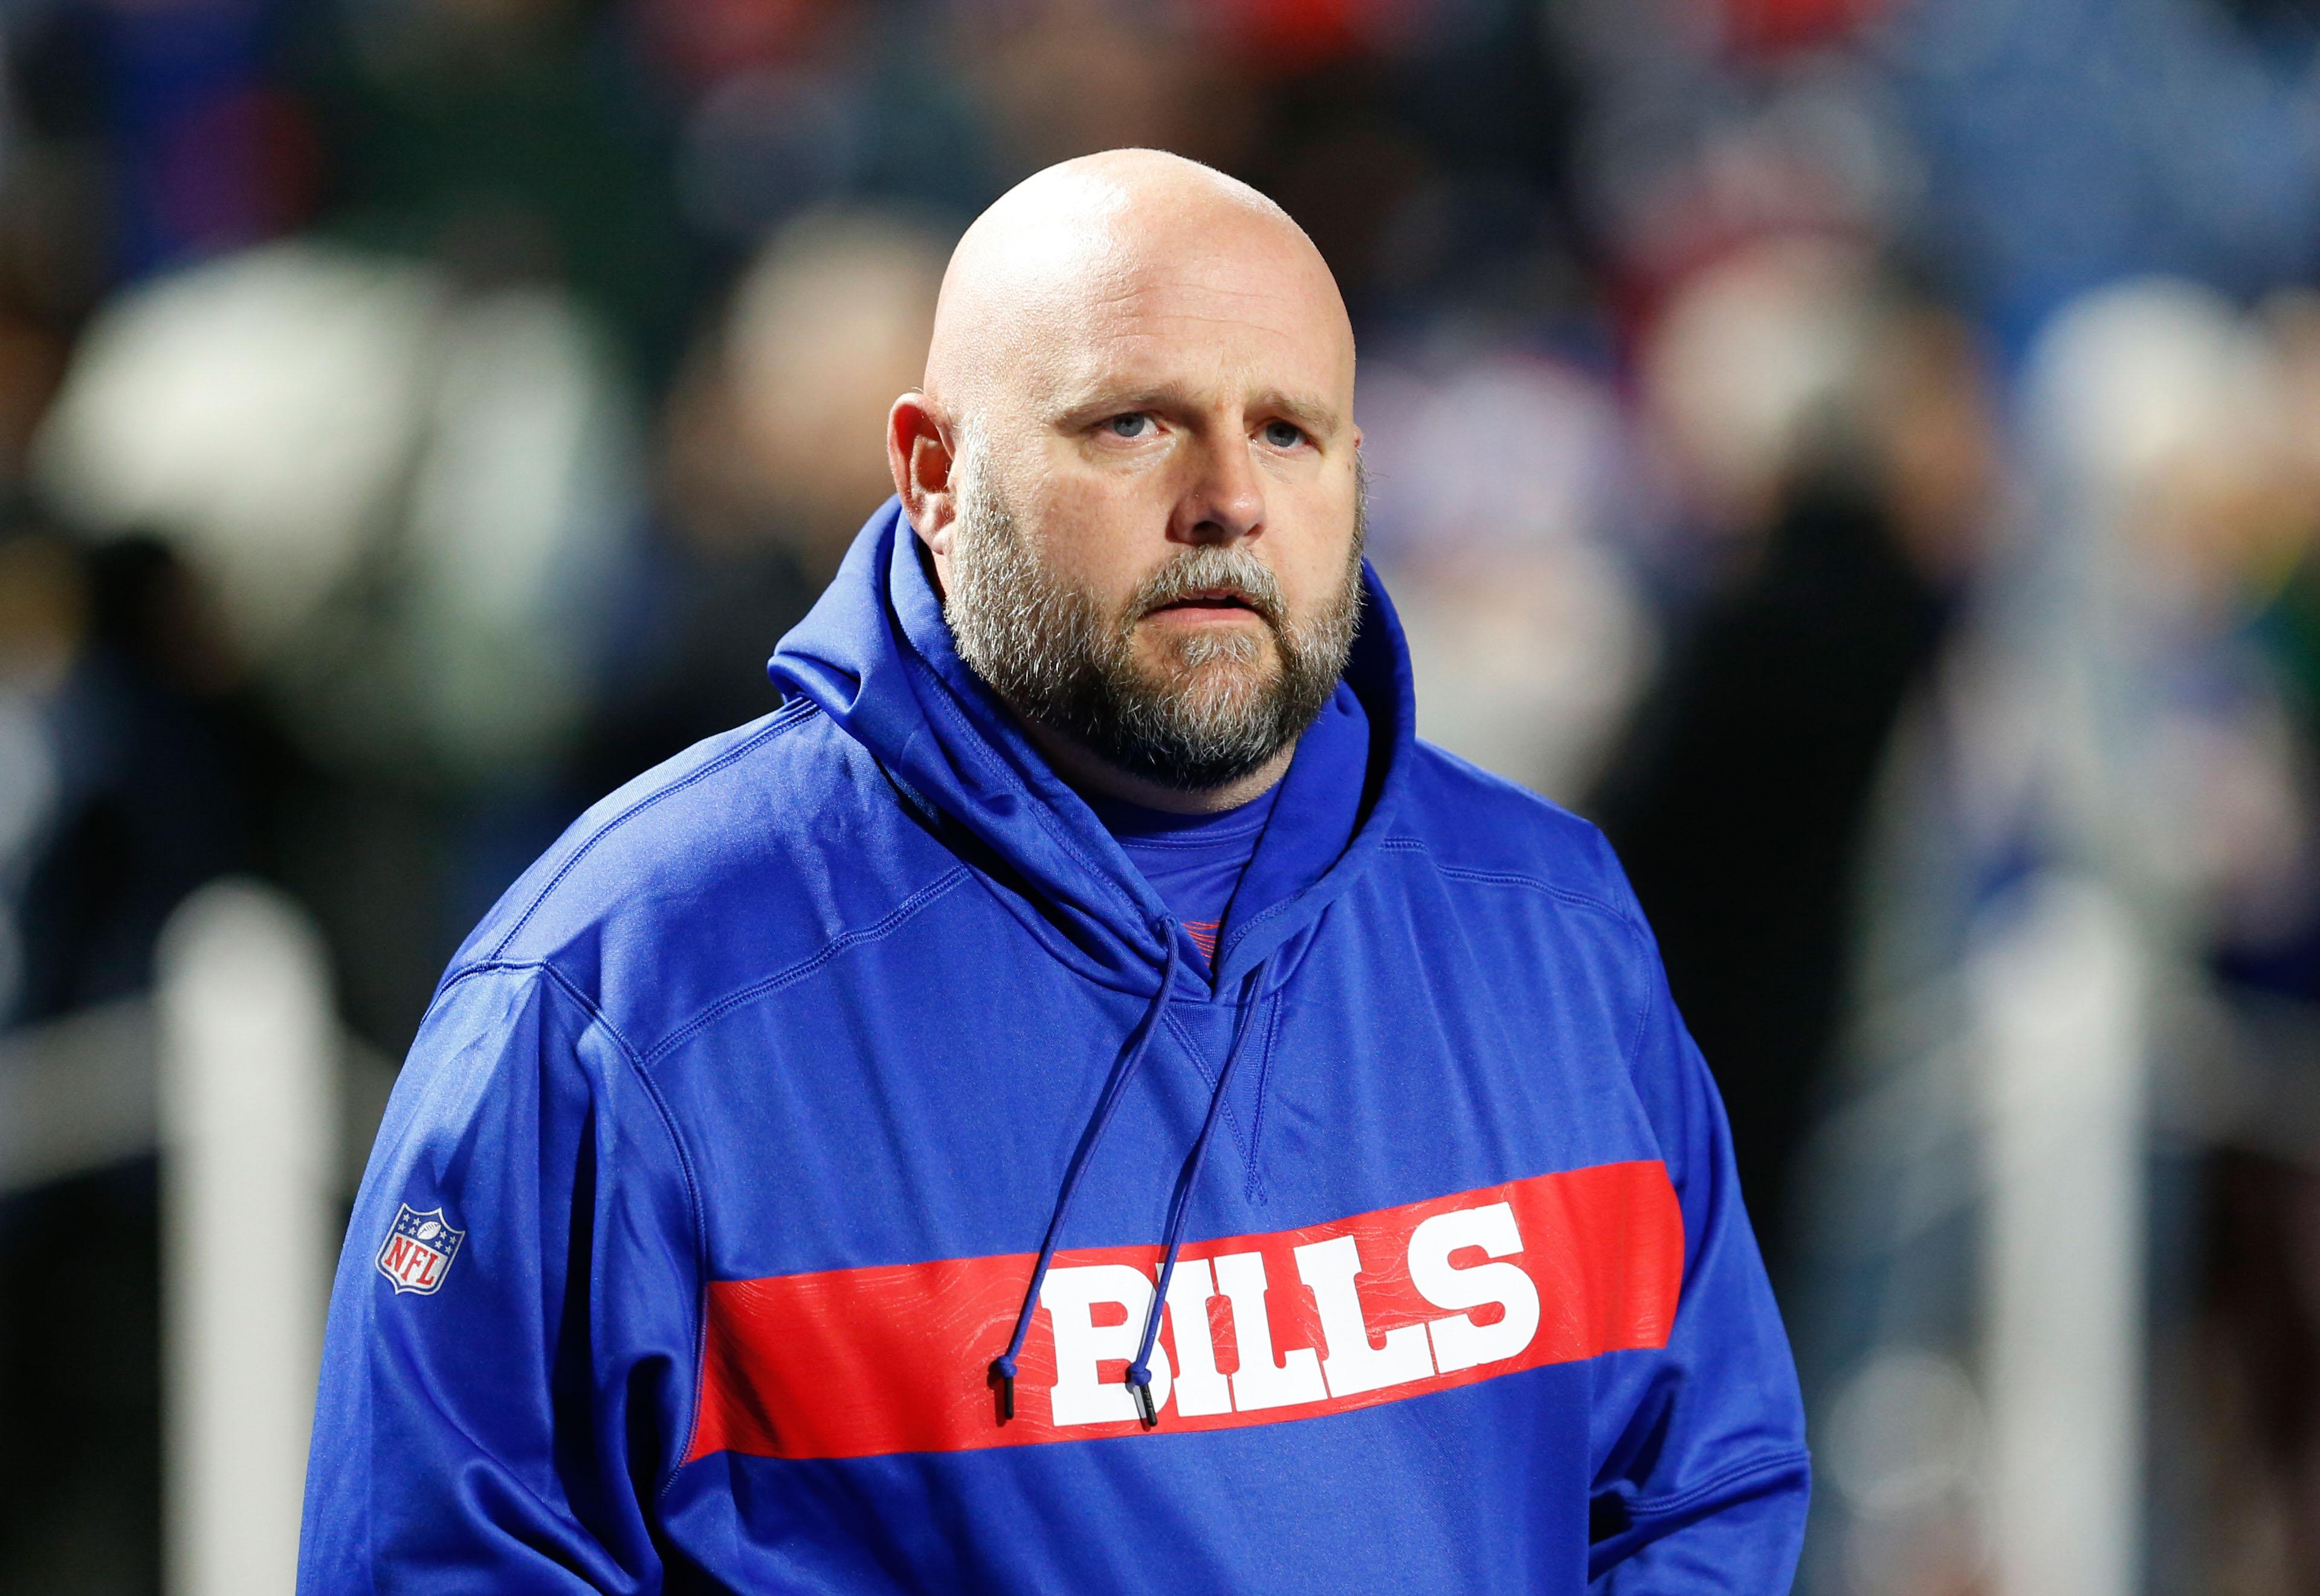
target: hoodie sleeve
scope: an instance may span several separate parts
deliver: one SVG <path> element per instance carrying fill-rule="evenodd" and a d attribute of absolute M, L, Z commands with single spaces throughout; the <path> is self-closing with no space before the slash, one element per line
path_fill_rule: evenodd
<path fill-rule="evenodd" d="M 683 1447 L 699 1288 L 696 1215 L 674 1131 L 617 1037 L 551 971 L 539 967 L 469 973 L 439 995 L 399 1080 L 361 1186 L 333 1288 L 305 1499 L 298 1588 L 306 1596 L 354 1592 L 644 1592 L 662 1585 L 650 1507 Z"/>
<path fill-rule="evenodd" d="M 1803 1537 L 1809 1483 L 1802 1406 L 1791 1353 L 1739 1192 L 1725 1111 L 1703 1057 L 1675 1012 L 1656 948 L 1630 898 L 1645 986 L 1645 1009 L 1630 1062 L 1636 1089 L 1654 1129 L 1683 1213 L 1686 1260 L 1676 1319 L 1665 1347 L 1608 1355 L 1600 1372 L 1593 1421 L 1590 1590 L 1607 1596 L 1703 1596 L 1711 1592 L 1773 1596 L 1790 1591 Z"/>

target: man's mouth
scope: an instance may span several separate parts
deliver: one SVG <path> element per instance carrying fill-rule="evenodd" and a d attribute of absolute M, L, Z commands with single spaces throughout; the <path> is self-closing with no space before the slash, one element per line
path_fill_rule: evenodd
<path fill-rule="evenodd" d="M 1194 590 L 1153 608 L 1147 613 L 1178 612 L 1196 617 L 1207 614 L 1220 615 L 1234 612 L 1261 614 L 1261 611 L 1254 601 L 1235 587 L 1210 587 Z"/>

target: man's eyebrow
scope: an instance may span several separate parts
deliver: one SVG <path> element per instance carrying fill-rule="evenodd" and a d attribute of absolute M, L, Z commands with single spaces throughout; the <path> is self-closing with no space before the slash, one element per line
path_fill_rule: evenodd
<path fill-rule="evenodd" d="M 1056 414 L 1059 423 L 1067 427 L 1100 421 L 1113 415 L 1145 410 L 1176 413 L 1195 407 L 1188 392 L 1168 384 L 1143 385 L 1099 382 L 1089 385 L 1077 394 L 1065 398 Z"/>

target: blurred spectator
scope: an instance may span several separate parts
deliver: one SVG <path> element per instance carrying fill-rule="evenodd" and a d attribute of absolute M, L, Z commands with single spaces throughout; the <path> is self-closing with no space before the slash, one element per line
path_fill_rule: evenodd
<path fill-rule="evenodd" d="M 1898 716 L 1935 651 L 1953 591 L 1970 567 L 1994 485 L 1994 449 L 1983 370 L 1971 335 L 1951 314 L 1907 299 L 1822 248 L 1772 244 L 1706 273 L 1666 310 L 1645 363 L 1671 450 L 1729 574 L 1677 644 L 1592 807 L 1619 851 L 1658 935 L 1677 1001 L 1724 1089 L 1745 1190 L 1777 1283 L 1787 1277 L 1788 1174 L 1838 1027 L 1866 811 Z"/>
<path fill-rule="evenodd" d="M 32 560 L 59 560 L 49 580 L 79 588 L 45 600 L 84 610 L 73 663 L 42 706 L 48 747 L 20 746 L 15 768 L 29 789 L 43 768 L 51 773 L 47 812 L 23 815 L 22 825 L 41 846 L 20 902 L 22 948 L 14 1015 L 19 1021 L 43 1019 L 139 992 L 150 984 L 154 940 L 170 911 L 195 885 L 258 861 L 263 746 L 236 699 L 232 658 L 206 615 L 199 585 L 165 545 L 149 538 L 124 538 L 74 561 L 75 550 L 31 532 L 4 551 L 22 580 Z"/>
<path fill-rule="evenodd" d="M 36 511 L 18 504 L 0 534 L 0 1016 L 22 1026 L 138 995 L 150 984 L 156 936 L 186 893 L 216 875 L 260 866 L 273 748 L 240 689 L 237 665 L 195 576 L 162 541 L 135 535 L 87 549 Z M 151 1589 L 159 1578 L 159 1365 L 153 1162 L 148 1158 L 25 1192 L 0 1189 L 0 1585 L 11 1589 Z"/>
<path fill-rule="evenodd" d="M 588 322 L 607 331 L 630 377 L 657 378 L 678 340 L 697 262 L 677 210 L 664 114 L 636 50 L 621 47 L 622 8 L 583 0 L 334 0 L 309 7 L 283 7 L 280 74 L 303 95 L 318 128 L 325 179 L 319 219 L 331 238 L 363 249 L 435 263 L 460 289 L 483 295 L 512 286 L 553 284 L 575 299 Z"/>
<path fill-rule="evenodd" d="M 1632 569 L 1640 509 L 1634 443 L 1614 397 L 1601 382 L 1571 364 L 1495 350 L 1439 361 L 1438 376 L 1389 359 L 1373 359 L 1362 374 L 1364 457 L 1373 479 L 1373 557 L 1384 571 L 1408 636 L 1420 693 L 1420 734 L 1493 770 L 1568 803 L 1587 790 L 1618 722 L 1630 708 L 1653 657 L 1656 628 Z"/>
<path fill-rule="evenodd" d="M 1008 169 L 1029 173 L 1075 153 L 1123 146 L 1163 147 L 1230 169 L 1245 167 L 1260 122 L 1244 54 L 1215 48 L 1194 29 L 1191 6 L 1119 7 L 1094 0 L 1028 0 L 1018 5 L 961 5 L 951 11 L 954 47 L 980 95 Z M 1258 7 L 1217 8 L 1218 20 L 1230 22 L 1238 11 L 1262 30 Z"/>
<path fill-rule="evenodd" d="M 584 790 L 607 789 L 702 738 L 768 712 L 779 703 L 764 669 L 778 639 L 806 612 L 868 512 L 892 492 L 884 448 L 884 417 L 896 394 L 918 385 L 950 240 L 943 231 L 902 213 L 866 209 L 808 213 L 771 239 L 733 290 L 728 309 L 687 361 L 662 418 L 663 500 L 648 589 L 579 774 Z"/>
<path fill-rule="evenodd" d="M 1971 624 L 1956 636 L 1902 738 L 1872 823 L 1876 865 L 1853 962 L 1858 1002 L 1830 1116 L 1809 1162 L 1804 1334 L 1809 1375 L 1842 1407 L 1892 1357 L 1938 1354 L 1980 1371 L 1991 1442 L 1972 1477 L 1945 1501 L 1944 1589 L 1975 1589 L 1987 1558 L 2018 1583 L 2025 1513 L 2088 1523 L 2086 1455 L 2070 1457 L 2048 1495 L 2019 1473 L 2020 1392 L 1991 1373 L 2062 1357 L 2116 1364 L 2132 1410 L 2080 1419 L 2123 1454 L 2134 1500 L 2112 1505 L 2130 1522 L 2148 1515 L 2150 1582 L 2283 1592 L 2309 1583 L 2311 1548 L 2283 1531 L 2305 1500 L 2308 1420 L 2279 1360 L 2307 1336 L 2292 1292 L 2272 1288 L 2309 1268 L 2290 1215 L 2311 1141 L 2308 1015 L 2257 1008 L 2204 977 L 2214 950 L 2299 924 L 2310 902 L 2311 748 L 2287 732 L 2280 686 L 2249 622 L 2308 543 L 2312 499 L 2298 499 L 2280 343 L 2216 295 L 2180 282 L 2125 284 L 2074 302 L 2038 338 L 2023 386 L 2029 535 L 2005 548 Z M 2104 1348 L 2020 1345 L 2023 1305 L 1997 1310 L 1996 1226 L 2025 1222 L 2010 1190 L 2070 1161 L 2089 1117 L 2054 1118 L 2095 1078 L 2131 1111 L 2113 1155 L 2141 1177 L 2114 1197 L 2093 1182 L 2068 1187 L 2083 1212 L 2043 1204 L 2053 1245 L 2107 1257 L 2106 1205 L 2127 1226 L 2117 1287 L 2145 1310 Z M 1854 1492 L 1828 1500 L 1814 1577 L 1834 1589 L 1893 1589 L 1933 1525 Z M 2107 903 L 2136 978 L 2075 986 L 2064 947 L 2022 938 L 2023 911 L 2059 888 L 2085 904 Z M 2007 1049 L 1989 1022 L 1995 983 L 2069 1020 L 2042 1053 Z"/>
<path fill-rule="evenodd" d="M 642 504 L 640 444 L 628 394 L 594 325 L 569 298 L 541 286 L 469 293 L 419 267 L 288 242 L 203 264 L 121 297 L 91 328 L 37 448 L 40 480 L 96 537 L 152 527 L 217 595 L 229 641 L 316 779 L 285 813 L 280 866 L 323 915 L 342 957 L 346 996 L 364 1028 L 387 1039 L 406 1034 L 439 970 L 448 926 L 508 878 L 492 828 L 513 829 L 512 852 L 550 837 L 566 812 L 554 789 L 604 668 L 614 595 Z M 492 878 L 480 891 L 460 884 L 478 869 Z"/>

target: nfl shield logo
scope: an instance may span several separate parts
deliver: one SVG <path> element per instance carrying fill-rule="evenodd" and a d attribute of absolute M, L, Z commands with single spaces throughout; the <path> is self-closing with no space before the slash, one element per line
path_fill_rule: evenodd
<path fill-rule="evenodd" d="M 397 1294 L 407 1291 L 428 1294 L 437 1292 L 467 1233 L 449 1227 L 440 1208 L 421 1212 L 403 1204 L 376 1262 L 378 1271 L 389 1280 Z"/>

